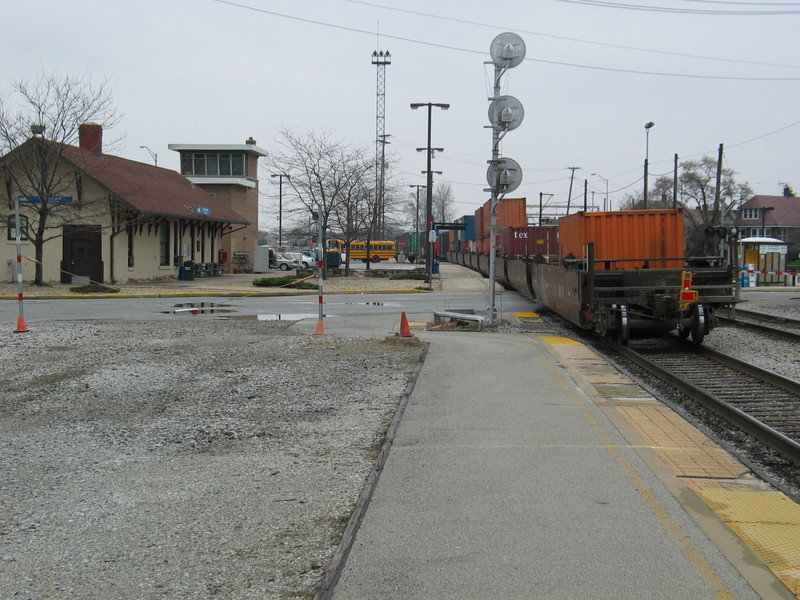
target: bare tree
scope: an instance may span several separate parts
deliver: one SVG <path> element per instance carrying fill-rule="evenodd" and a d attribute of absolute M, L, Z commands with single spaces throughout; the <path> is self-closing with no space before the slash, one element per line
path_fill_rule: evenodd
<path fill-rule="evenodd" d="M 732 220 L 732 210 L 753 196 L 753 189 L 746 183 L 740 184 L 735 181 L 735 171 L 723 168 L 720 174 L 719 214 L 715 217 L 716 182 L 718 161 L 715 157 L 704 156 L 698 161 L 685 161 L 679 164 L 679 195 L 676 204 L 685 209 L 685 216 L 687 245 L 695 251 L 701 251 L 705 243 L 703 232 L 710 226 Z M 658 177 L 649 195 L 648 208 L 671 208 L 673 204 L 673 177 Z M 642 209 L 642 194 L 638 192 L 625 197 L 620 206 L 624 209 Z"/>
<path fill-rule="evenodd" d="M 689 245 L 697 252 L 707 245 L 702 233 L 710 226 L 731 221 L 733 209 L 753 195 L 753 191 L 748 184 L 737 184 L 735 180 L 735 171 L 723 168 L 720 173 L 719 206 L 715 205 L 717 167 L 718 163 L 716 159 L 708 156 L 703 156 L 700 161 L 688 161 L 681 163 L 679 181 L 679 204 L 686 208 L 688 225 L 687 238 Z"/>
<path fill-rule="evenodd" d="M 350 271 L 349 250 L 351 242 L 364 238 L 372 240 L 372 233 L 375 223 L 375 203 L 374 194 L 365 178 L 357 180 L 353 180 L 353 185 L 348 188 L 342 202 L 338 204 L 333 213 L 332 226 L 340 233 L 345 245 L 346 254 L 345 269 L 345 275 L 348 276 Z"/>
<path fill-rule="evenodd" d="M 432 200 L 433 208 L 432 213 L 435 220 L 441 222 L 448 222 L 452 221 L 454 217 L 453 212 L 454 195 L 451 184 L 442 182 L 440 183 L 435 183 L 433 187 L 433 196 Z"/>
<path fill-rule="evenodd" d="M 673 203 L 672 199 L 673 193 L 673 179 L 669 177 L 658 177 L 654 182 L 652 189 L 648 191 L 648 209 L 656 209 L 673 208 Z M 635 192 L 626 194 L 620 204 L 620 209 L 625 210 L 642 210 L 644 205 L 643 194 L 640 190 Z"/>
<path fill-rule="evenodd" d="M 397 175 L 399 171 L 399 157 L 392 155 L 387 160 L 385 175 L 383 211 L 384 232 L 387 239 L 392 239 L 411 228 L 413 228 L 415 203 L 408 203 L 409 188 L 406 182 Z M 424 216 L 424 190 L 421 190 L 421 208 Z"/>
<path fill-rule="evenodd" d="M 310 214 L 322 220 L 323 236 L 331 226 L 346 224 L 349 232 L 354 227 L 363 211 L 362 205 L 364 201 L 363 192 L 370 171 L 374 169 L 374 162 L 370 161 L 365 150 L 334 141 L 328 133 L 319 134 L 313 131 L 304 135 L 299 135 L 288 129 L 283 129 L 276 141 L 279 151 L 270 154 L 268 159 L 269 167 L 275 171 L 288 174 L 292 195 L 286 198 L 287 204 L 295 207 L 288 209 L 295 214 Z M 325 248 L 325 240 L 319 240 L 320 247 Z M 352 207 L 347 210 L 348 203 Z"/>
<path fill-rule="evenodd" d="M 12 81 L 10 85 L 14 101 L 0 97 L 0 149 L 4 155 L 0 160 L 0 168 L 5 184 L 0 192 L 11 209 L 16 195 L 26 200 L 24 230 L 35 249 L 35 283 L 42 284 L 45 242 L 63 235 L 66 226 L 79 227 L 92 221 L 94 216 L 108 209 L 107 198 L 86 198 L 81 194 L 82 186 L 80 165 L 67 165 L 63 155 L 66 148 L 77 144 L 79 125 L 95 121 L 110 129 L 121 119 L 113 104 L 110 85 L 107 80 L 95 85 L 90 78 L 57 75 L 42 72 L 36 82 Z M 66 203 L 63 199 L 74 189 L 78 193 L 77 203 Z"/>

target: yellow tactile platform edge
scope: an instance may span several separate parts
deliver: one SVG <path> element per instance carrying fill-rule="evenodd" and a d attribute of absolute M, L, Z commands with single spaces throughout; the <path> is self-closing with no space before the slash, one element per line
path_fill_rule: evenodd
<path fill-rule="evenodd" d="M 750 472 L 747 468 L 734 459 L 730 455 L 666 406 L 620 406 L 616 408 L 658 454 L 678 477 L 700 477 L 718 479 L 734 479 Z"/>
<path fill-rule="evenodd" d="M 609 399 L 615 408 L 676 476 L 680 477 L 764 563 L 796 597 L 800 599 L 800 506 L 780 491 L 766 491 L 749 476 L 749 470 L 672 410 L 647 395 L 650 400 L 642 402 L 643 395 L 620 385 L 613 386 L 614 396 L 610 399 L 602 383 L 609 381 L 607 363 L 588 348 L 567 338 L 539 336 L 541 340 L 556 347 L 559 354 L 581 372 L 600 395 Z"/>
<path fill-rule="evenodd" d="M 514 312 L 515 317 L 522 319 L 539 319 L 540 315 L 535 312 L 527 312 L 522 311 L 518 312 Z"/>
<path fill-rule="evenodd" d="M 698 494 L 725 522 L 764 562 L 796 596 L 800 595 L 800 507 L 782 493 L 775 491 L 756 492 L 752 491 L 706 490 L 698 490 Z"/>

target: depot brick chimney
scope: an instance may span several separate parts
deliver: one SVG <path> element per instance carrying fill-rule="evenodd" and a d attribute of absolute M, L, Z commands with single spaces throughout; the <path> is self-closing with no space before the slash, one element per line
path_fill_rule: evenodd
<path fill-rule="evenodd" d="M 93 151 L 99 154 L 102 154 L 102 136 L 103 130 L 102 125 L 95 123 L 84 123 L 79 126 L 79 147 L 85 149 Z"/>

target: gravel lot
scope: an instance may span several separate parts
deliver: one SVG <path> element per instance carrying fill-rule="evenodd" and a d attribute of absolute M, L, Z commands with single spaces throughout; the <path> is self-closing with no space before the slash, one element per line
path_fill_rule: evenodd
<path fill-rule="evenodd" d="M 38 322 L 34 331 L 21 335 L 0 331 L 0 362 L 6 382 L 0 404 L 0 581 L 3 598 L 223 598 L 311 598 L 338 543 L 392 417 L 419 364 L 422 348 L 388 341 L 297 335 L 288 322 L 230 320 L 195 322 Z M 798 348 L 779 344 L 755 347 L 746 335 L 719 327 L 704 342 L 798 379 Z M 800 303 L 795 299 L 781 303 L 770 299 L 744 303 L 741 307 L 800 318 Z M 409 282 L 359 280 L 373 290 L 409 288 Z M 790 491 L 800 494 L 796 475 L 778 471 Z M 327 290 L 353 288 L 353 282 L 332 280 Z M 224 286 L 232 291 L 254 289 L 249 284 Z M 706 425 L 724 439 L 726 428 Z M 570 332 L 562 321 L 547 326 Z M 156 288 L 159 293 L 179 292 L 163 285 Z M 144 285 L 125 292 L 150 293 Z"/>
<path fill-rule="evenodd" d="M 705 338 L 703 344 L 708 347 L 726 353 L 760 367 L 800 381 L 800 348 L 788 340 L 777 338 L 770 338 L 745 332 L 732 327 L 720 326 Z M 784 295 L 769 299 L 748 300 L 738 305 L 741 309 L 800 320 L 800 289 L 792 300 Z"/>
<path fill-rule="evenodd" d="M 310 598 L 331 557 L 385 435 L 385 431 L 418 366 L 423 347 L 391 340 L 370 340 L 297 335 L 286 322 L 232 321 L 192 322 L 39 322 L 35 331 L 21 335 L 0 333 L 0 364 L 6 380 L 0 406 L 0 588 L 3 598 L 171 598 Z"/>

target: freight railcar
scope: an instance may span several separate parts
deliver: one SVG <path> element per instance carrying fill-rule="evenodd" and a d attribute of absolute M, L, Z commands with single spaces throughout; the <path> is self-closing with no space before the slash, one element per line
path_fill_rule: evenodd
<path fill-rule="evenodd" d="M 559 219 L 556 253 L 510 253 L 499 247 L 496 263 L 496 279 L 538 301 L 578 327 L 612 337 L 626 345 L 631 335 L 661 335 L 676 329 L 679 336 L 699 344 L 716 325 L 717 308 L 732 305 L 738 301 L 735 272 L 728 262 L 719 257 L 685 257 L 683 250 L 683 212 L 678 209 L 580 213 Z M 448 259 L 489 275 L 488 253 L 450 253 Z M 537 239 L 553 239 L 542 234 Z M 546 247 L 552 251 L 551 241 Z"/>

